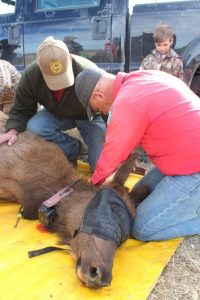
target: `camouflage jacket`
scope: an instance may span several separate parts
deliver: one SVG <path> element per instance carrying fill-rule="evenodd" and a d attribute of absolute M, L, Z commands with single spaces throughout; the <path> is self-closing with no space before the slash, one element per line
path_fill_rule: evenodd
<path fill-rule="evenodd" d="M 151 53 L 144 58 L 140 67 L 140 70 L 158 70 L 166 72 L 171 74 L 182 80 L 184 79 L 183 63 L 181 57 L 172 49 L 169 50 L 165 55 L 161 55 L 155 48 Z"/>
<path fill-rule="evenodd" d="M 7 114 L 8 114 L 10 110 L 14 103 L 16 88 L 20 78 L 20 74 L 14 66 L 7 61 L 3 60 L 0 59 L 0 110 Z"/>

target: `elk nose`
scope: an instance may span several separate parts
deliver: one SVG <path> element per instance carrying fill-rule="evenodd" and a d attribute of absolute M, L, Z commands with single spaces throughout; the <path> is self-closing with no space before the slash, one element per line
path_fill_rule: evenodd
<path fill-rule="evenodd" d="M 89 267 L 88 276 L 89 280 L 94 281 L 100 278 L 101 278 L 101 271 L 99 267 L 95 267 L 91 266 Z"/>
<path fill-rule="evenodd" d="M 93 288 L 97 288 L 110 285 L 111 280 L 111 276 L 107 274 L 105 276 L 105 274 L 103 275 L 104 272 L 101 271 L 100 267 L 96 267 L 90 266 L 88 274 L 88 283 L 89 287 Z"/>

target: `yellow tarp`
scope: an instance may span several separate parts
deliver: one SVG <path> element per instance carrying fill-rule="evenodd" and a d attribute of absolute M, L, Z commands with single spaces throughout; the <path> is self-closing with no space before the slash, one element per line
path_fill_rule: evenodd
<path fill-rule="evenodd" d="M 44 300 L 48 299 L 57 300 L 123 300 L 141 300 L 146 299 L 156 282 L 164 267 L 180 243 L 182 239 L 176 239 L 163 242 L 150 242 L 146 243 L 133 240 L 129 240 L 118 249 L 115 257 L 113 269 L 113 278 L 111 286 L 96 290 L 91 290 L 81 284 L 77 278 L 75 272 L 75 260 L 65 251 L 57 251 L 49 253 L 29 259 L 28 256 L 28 251 L 38 249 L 49 246 L 56 246 L 57 236 L 51 233 L 39 231 L 37 226 L 40 221 L 29 221 L 22 218 L 15 229 L 14 226 L 19 206 L 18 204 L 0 204 L 0 300 Z M 138 180 L 139 176 L 131 175 L 126 183 L 130 188 Z M 84 164 L 79 165 L 79 170 L 87 175 L 88 171 Z"/>

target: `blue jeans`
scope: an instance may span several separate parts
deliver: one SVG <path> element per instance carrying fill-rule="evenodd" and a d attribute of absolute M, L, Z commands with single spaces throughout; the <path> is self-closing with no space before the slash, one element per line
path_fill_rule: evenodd
<path fill-rule="evenodd" d="M 155 240 L 164 240 L 189 235 L 200 234 L 200 173 L 184 176 L 166 176 L 160 173 L 157 168 L 153 167 L 146 176 L 143 177 L 135 186 L 146 185 L 150 186 L 150 194 L 137 208 L 132 230 L 132 234 L 136 239 L 146 241 Z"/>
<path fill-rule="evenodd" d="M 77 120 L 61 119 L 57 118 L 54 114 L 45 109 L 42 109 L 28 121 L 26 129 L 27 130 L 43 138 L 48 141 L 54 142 L 62 149 L 69 160 L 74 161 L 77 159 L 79 152 L 79 145 L 78 140 L 74 138 L 63 132 L 64 131 L 77 127 L 80 133 L 88 147 L 88 159 L 92 172 L 95 168 L 96 162 L 101 152 L 104 143 L 105 135 L 106 124 L 105 123 L 100 115 L 95 116 L 92 121 L 86 120 Z"/>

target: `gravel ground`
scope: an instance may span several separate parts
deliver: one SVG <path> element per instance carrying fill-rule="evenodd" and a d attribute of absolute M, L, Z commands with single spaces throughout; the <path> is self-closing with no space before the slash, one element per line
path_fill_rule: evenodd
<path fill-rule="evenodd" d="M 148 300 L 200 300 L 200 235 L 195 235 L 197 236 L 186 237 L 182 242 L 163 271 L 155 287 L 148 298 Z"/>

